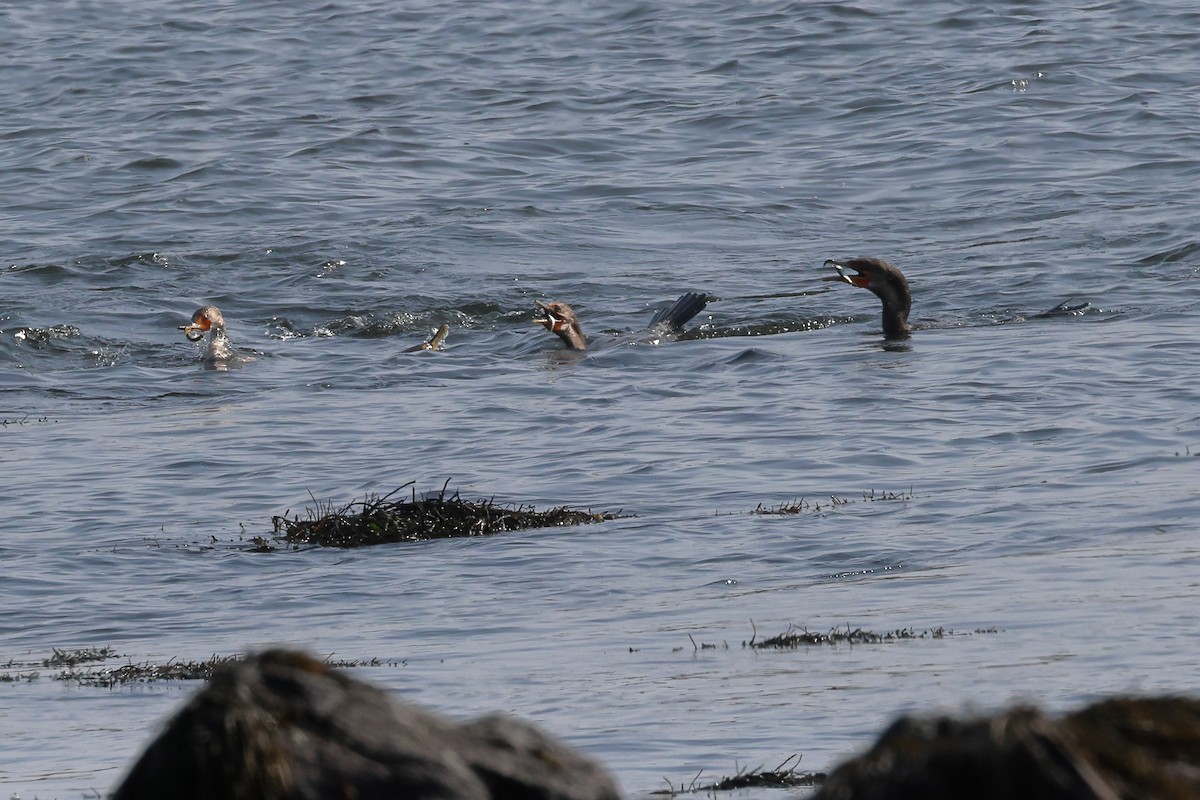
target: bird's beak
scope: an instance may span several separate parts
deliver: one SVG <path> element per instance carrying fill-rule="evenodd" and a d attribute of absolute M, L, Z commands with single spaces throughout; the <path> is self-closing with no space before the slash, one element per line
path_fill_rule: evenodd
<path fill-rule="evenodd" d="M 568 326 L 564 319 L 553 312 L 547 303 L 539 300 L 535 300 L 535 305 L 545 316 L 535 319 L 534 323 L 542 326 L 554 333 L 558 333 Z"/>
<path fill-rule="evenodd" d="M 192 342 L 196 342 L 200 340 L 204 337 L 204 329 L 199 325 L 193 324 L 183 326 L 179 326 L 179 329 L 184 332 L 185 337 Z"/>
<path fill-rule="evenodd" d="M 838 282 L 845 283 L 856 286 L 860 288 L 867 288 L 869 281 L 868 276 L 856 271 L 857 274 L 851 275 L 846 275 L 844 271 L 847 267 L 831 259 L 824 262 L 824 267 L 835 269 L 839 273 L 835 276 L 830 276 L 820 279 L 826 282 Z"/>
<path fill-rule="evenodd" d="M 192 342 L 196 342 L 202 339 L 207 331 L 211 328 L 211 322 L 207 316 L 201 316 L 199 320 L 193 319 L 192 323 L 184 326 L 179 326 L 179 330 L 183 331 L 186 338 Z"/>

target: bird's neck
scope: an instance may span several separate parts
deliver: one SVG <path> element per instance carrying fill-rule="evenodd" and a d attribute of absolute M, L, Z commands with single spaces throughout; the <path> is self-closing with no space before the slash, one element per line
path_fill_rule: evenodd
<path fill-rule="evenodd" d="M 210 330 L 209 337 L 205 353 L 205 359 L 209 361 L 222 361 L 229 358 L 233 355 L 233 350 L 223 326 L 214 325 Z"/>
<path fill-rule="evenodd" d="M 911 296 L 907 291 L 903 291 L 898 287 L 888 284 L 876 292 L 881 299 L 883 308 L 882 319 L 882 325 L 885 336 L 889 338 L 901 338 L 907 336 L 911 330 L 907 321 L 911 306 Z"/>
<path fill-rule="evenodd" d="M 576 322 L 573 322 L 557 331 L 557 335 L 561 338 L 569 349 L 583 351 L 587 349 L 587 342 L 580 325 Z"/>

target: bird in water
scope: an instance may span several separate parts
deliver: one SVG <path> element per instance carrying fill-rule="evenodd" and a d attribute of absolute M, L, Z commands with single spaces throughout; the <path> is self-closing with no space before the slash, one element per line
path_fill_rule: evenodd
<path fill-rule="evenodd" d="M 408 348 L 402 352 L 408 353 L 412 353 L 424 351 L 440 351 L 444 349 L 444 344 L 449 332 L 449 328 L 448 324 L 443 323 L 433 333 L 430 339 L 419 344 Z"/>
<path fill-rule="evenodd" d="M 682 333 L 682 327 L 707 306 L 708 296 L 703 293 L 690 292 L 684 294 L 669 307 L 656 313 L 644 331 L 637 334 L 635 339 L 645 341 L 673 340 Z M 544 316 L 533 321 L 560 337 L 569 350 L 584 351 L 588 349 L 588 343 L 577 316 L 571 306 L 562 302 L 544 302 L 539 300 L 534 302 Z"/>
<path fill-rule="evenodd" d="M 827 260 L 823 266 L 837 270 L 837 276 L 824 277 L 824 281 L 842 282 L 867 289 L 880 298 L 882 305 L 882 325 L 885 339 L 905 339 L 911 334 L 911 328 L 907 321 L 912 301 L 907 279 L 899 269 L 886 261 L 876 258 L 855 258 L 844 261 Z M 1070 301 L 1065 301 L 1049 310 L 1023 319 L 1031 319 L 1081 314 L 1092 307 L 1088 301 L 1071 306 Z M 853 270 L 857 274 L 847 275 L 845 270 Z"/>
<path fill-rule="evenodd" d="M 909 336 L 911 329 L 907 321 L 911 308 L 911 295 L 907 279 L 897 267 L 881 259 L 875 258 L 854 258 L 841 262 L 829 259 L 823 265 L 838 271 L 837 276 L 825 277 L 824 281 L 842 282 L 867 289 L 879 297 L 882 303 L 882 325 L 885 339 L 903 339 Z M 847 275 L 844 270 L 853 270 L 857 274 Z"/>
<path fill-rule="evenodd" d="M 207 362 L 220 362 L 227 361 L 235 355 L 227 336 L 225 320 L 217 307 L 212 305 L 200 307 L 192 316 L 191 323 L 179 328 L 190 342 L 205 341 L 203 360 Z"/>
<path fill-rule="evenodd" d="M 219 309 L 211 304 L 200 308 L 192 316 L 190 324 L 178 327 L 190 342 L 199 342 L 207 338 L 202 360 L 212 364 L 222 364 L 234 361 L 253 360 L 251 356 L 243 356 L 236 353 L 228 339 L 225 320 Z M 449 325 L 443 324 L 434 331 L 429 339 L 417 345 L 408 348 L 403 352 L 438 351 L 444 349 L 444 344 L 449 332 Z"/>

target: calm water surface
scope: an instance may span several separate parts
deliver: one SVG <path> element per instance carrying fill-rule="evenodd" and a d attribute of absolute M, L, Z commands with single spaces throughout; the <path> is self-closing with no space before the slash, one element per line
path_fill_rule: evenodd
<path fill-rule="evenodd" d="M 987 710 L 1021 699 L 1060 711 L 1114 692 L 1196 692 L 1200 417 L 1200 241 L 1193 226 L 1200 175 L 1195 11 L 1187 4 L 857 4 L 704 2 L 675 10 L 630 3 L 348 3 L 69 5 L 10 4 L 0 11 L 0 171 L 0 467 L 0 658 L 9 676 L 41 671 L 41 679 L 0 684 L 0 790 L 23 798 L 103 795 L 195 684 L 95 689 L 52 680 L 39 663 L 57 648 L 112 647 L 128 661 L 162 663 L 283 644 L 389 664 L 356 672 L 401 696 L 460 718 L 502 709 L 533 720 L 611 766 L 629 795 L 803 755 L 802 769 L 831 769 L 901 711 Z M 629 517 L 601 525 L 349 551 L 247 552 L 275 513 L 449 480 L 467 498 L 624 511 Z M 655 310 L 688 289 L 715 297 L 683 342 L 610 348 L 579 359 L 532 323 L 535 298 L 572 302 L 596 341 L 643 326 Z M 874 296 L 820 280 L 826 257 L 886 256 L 910 276 L 917 332 L 903 347 L 883 347 Z M 949 628 L 962 635 L 878 645 L 764 653 L 742 644 L 792 627 Z M 245 364 L 209 370 L 177 329 L 201 303 L 220 305 Z M 446 353 L 403 354 L 443 320 L 453 326 Z M 1093 306 L 1078 316 L 1034 317 L 1067 297 Z M 748 512 L 804 499 L 809 509 L 783 517 Z"/>

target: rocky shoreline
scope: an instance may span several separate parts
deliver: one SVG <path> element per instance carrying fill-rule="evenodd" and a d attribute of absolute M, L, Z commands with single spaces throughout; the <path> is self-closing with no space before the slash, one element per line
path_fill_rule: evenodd
<path fill-rule="evenodd" d="M 113 795 L 114 800 L 249 798 L 272 800 L 319 798 L 408 798 L 412 800 L 616 800 L 620 795 L 609 770 L 528 723 L 506 715 L 490 715 L 461 724 L 399 700 L 306 653 L 272 650 L 216 665 L 210 680 L 147 747 Z M 898 800 L 902 798 L 947 798 L 1109 800 L 1129 798 L 1175 800 L 1200 797 L 1200 700 L 1187 697 L 1111 698 L 1058 718 L 1026 706 L 975 719 L 904 717 L 892 724 L 868 751 L 807 783 L 822 782 L 816 800 Z M 777 773 L 762 773 L 771 780 L 755 783 L 751 774 L 702 788 L 707 792 L 758 786 L 806 785 L 804 779 L 781 783 Z"/>

